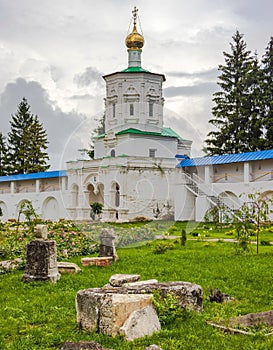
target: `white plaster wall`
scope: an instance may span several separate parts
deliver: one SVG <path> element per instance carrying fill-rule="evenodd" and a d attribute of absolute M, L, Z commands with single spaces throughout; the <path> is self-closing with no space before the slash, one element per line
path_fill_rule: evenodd
<path fill-rule="evenodd" d="M 204 217 L 207 211 L 211 206 L 206 196 L 198 196 L 197 198 L 196 196 L 195 206 L 195 210 L 196 214 L 195 217 L 195 221 L 199 222 L 204 221 Z"/>
<path fill-rule="evenodd" d="M 50 192 L 42 192 L 38 193 L 34 192 L 9 194 L 1 194 L 1 207 L 3 206 L 5 208 L 4 213 L 2 220 L 5 221 L 11 218 L 16 218 L 17 220 L 18 214 L 18 207 L 21 202 L 26 200 L 31 201 L 34 209 L 42 218 L 50 218 L 46 215 L 48 217 L 44 217 L 43 208 L 45 202 L 50 198 L 55 198 L 58 208 L 58 213 L 54 213 L 54 218 L 58 219 L 63 218 L 69 219 L 69 215 L 66 209 L 67 199 L 67 193 L 63 191 L 52 191 Z"/>
<path fill-rule="evenodd" d="M 138 123 L 140 125 L 156 125 L 161 129 L 163 125 L 163 107 L 162 88 L 163 76 L 159 74 L 141 73 L 124 73 L 120 72 L 104 77 L 106 84 L 106 97 L 105 101 L 106 115 L 106 132 L 113 128 L 120 130 L 125 128 L 124 125 L 134 123 Z M 153 100 L 154 104 L 153 117 L 149 117 L 149 100 Z M 130 115 L 129 108 L 130 103 L 134 103 L 134 114 Z M 115 103 L 115 116 L 113 116 L 113 103 Z"/>
<path fill-rule="evenodd" d="M 174 195 L 175 217 L 175 221 L 182 221 L 195 220 L 195 197 L 190 191 L 186 189 L 183 183 L 179 183 L 181 184 L 176 184 L 174 190 Z"/>
<path fill-rule="evenodd" d="M 165 137 L 156 137 L 141 135 L 126 134 L 124 135 L 118 135 L 115 141 L 111 142 L 104 142 L 100 139 L 95 145 L 95 158 L 101 158 L 106 156 L 110 156 L 111 150 L 115 150 L 115 155 L 117 156 L 121 155 L 136 156 L 145 157 L 149 157 L 149 149 L 156 149 L 156 157 L 161 158 L 174 158 L 177 153 L 177 139 L 173 138 Z"/>

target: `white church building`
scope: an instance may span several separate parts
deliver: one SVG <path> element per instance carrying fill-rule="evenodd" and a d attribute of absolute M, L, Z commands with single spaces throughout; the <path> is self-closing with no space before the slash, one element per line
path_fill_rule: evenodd
<path fill-rule="evenodd" d="M 162 85 L 165 80 L 165 75 L 146 71 L 141 66 L 141 56 L 144 38 L 137 30 L 137 11 L 133 10 L 134 23 L 132 32 L 125 38 L 128 54 L 128 68 L 103 76 L 106 84 L 105 111 L 105 133 L 96 138 L 94 146 L 94 159 L 67 162 L 67 170 L 28 174 L 4 176 L 0 177 L 0 206 L 3 213 L 2 220 L 17 218 L 20 205 L 26 201 L 31 201 L 34 208 L 45 219 L 56 220 L 63 218 L 79 221 L 90 221 L 90 204 L 96 202 L 103 203 L 102 221 L 128 221 L 139 217 L 165 219 L 201 221 L 209 208 L 222 202 L 232 209 L 236 209 L 240 204 L 242 192 L 251 193 L 259 191 L 262 196 L 270 196 L 273 192 L 273 150 L 211 157 L 190 158 L 192 141 L 183 138 L 170 128 L 164 127 L 163 118 L 164 98 L 162 92 Z"/>

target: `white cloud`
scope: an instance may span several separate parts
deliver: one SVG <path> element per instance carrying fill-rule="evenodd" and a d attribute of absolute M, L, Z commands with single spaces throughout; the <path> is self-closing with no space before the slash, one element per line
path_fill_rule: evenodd
<path fill-rule="evenodd" d="M 80 0 L 23 0 L 0 0 L 0 20 L 1 26 L 0 49 L 0 93 L 2 92 L 0 103 L 0 131 L 7 132 L 9 115 L 15 112 L 18 102 L 27 93 L 34 113 L 43 115 L 48 114 L 47 127 L 50 132 L 53 158 L 57 159 L 62 150 L 56 147 L 62 147 L 72 132 L 75 146 L 89 141 L 82 134 L 92 128 L 94 115 L 102 115 L 104 106 L 103 99 L 105 92 L 104 82 L 98 76 L 127 68 L 127 51 L 124 43 L 130 21 L 131 12 L 135 4 L 138 8 L 145 41 L 142 57 L 143 67 L 153 72 L 166 74 L 167 80 L 164 84 L 166 99 L 165 105 L 180 117 L 173 118 L 178 128 L 185 128 L 185 121 L 192 122 L 198 132 L 186 128 L 187 137 L 194 140 L 193 147 L 197 150 L 202 148 L 200 139 L 204 138 L 209 127 L 212 94 L 215 86 L 218 65 L 223 63 L 223 51 L 229 51 L 229 44 L 236 29 L 244 33 L 249 49 L 258 51 L 261 57 L 272 33 L 272 24 L 273 2 L 269 0 L 229 0 L 197 0 L 185 2 L 178 0 L 161 1 L 155 0 L 137 0 L 133 1 L 111 0 L 92 1 Z M 60 131 L 62 142 L 54 128 L 56 121 L 59 126 L 62 120 L 68 121 L 66 126 Z M 171 120 L 166 116 L 166 124 Z M 87 124 L 78 128 L 82 122 Z"/>

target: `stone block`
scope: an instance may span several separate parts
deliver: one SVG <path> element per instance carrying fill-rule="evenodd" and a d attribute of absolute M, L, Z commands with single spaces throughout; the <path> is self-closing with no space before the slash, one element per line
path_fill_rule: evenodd
<path fill-rule="evenodd" d="M 60 276 L 57 265 L 57 253 L 56 242 L 48 240 L 47 241 L 41 240 L 35 240 L 30 242 L 27 246 L 26 265 L 25 272 L 22 278 L 23 282 L 40 281 L 47 281 L 56 282 L 59 280 Z"/>
<path fill-rule="evenodd" d="M 164 350 L 157 345 L 153 344 L 145 348 L 145 350 Z"/>
<path fill-rule="evenodd" d="M 118 258 L 115 247 L 114 240 L 115 239 L 114 230 L 112 229 L 107 228 L 103 228 L 101 231 L 100 238 L 99 236 L 100 241 L 100 245 L 99 256 L 102 257 L 113 257 L 113 259 L 114 261 L 118 259 Z"/>
<path fill-rule="evenodd" d="M 158 290 L 163 298 L 169 293 L 173 294 L 177 299 L 181 307 L 200 312 L 204 311 L 203 310 L 203 299 L 202 286 L 188 282 L 179 282 L 181 281 L 173 282 L 149 283 L 147 284 L 143 283 L 139 282 L 140 283 L 131 284 L 117 288 L 111 286 L 107 287 L 107 285 L 103 287 L 103 292 L 126 294 L 151 294 L 154 290 Z"/>
<path fill-rule="evenodd" d="M 17 258 L 13 260 L 0 261 L 0 271 L 3 270 L 3 271 L 16 269 L 21 263 L 22 265 L 23 261 L 21 258 Z"/>
<path fill-rule="evenodd" d="M 112 336 L 116 336 L 119 332 L 120 328 L 128 318 L 133 311 L 139 310 L 147 306 L 152 305 L 152 295 L 142 294 L 133 295 L 125 294 L 119 294 L 105 293 L 99 288 L 90 289 L 78 291 L 76 298 L 76 302 L 77 324 L 79 329 L 93 332 L 95 331 Z"/>
<path fill-rule="evenodd" d="M 119 287 L 126 283 L 130 282 L 134 282 L 139 280 L 140 279 L 140 275 L 134 274 L 116 274 L 112 276 L 111 276 L 109 280 L 110 285 L 115 287 Z"/>
<path fill-rule="evenodd" d="M 48 237 L 48 230 L 47 225 L 39 224 L 37 224 L 34 228 L 34 236 L 38 239 L 46 240 Z"/>
<path fill-rule="evenodd" d="M 112 265 L 113 261 L 113 257 L 95 257 L 91 258 L 82 258 L 81 261 L 82 265 L 85 266 L 101 266 L 106 267 Z"/>
<path fill-rule="evenodd" d="M 120 334 L 124 335 L 125 339 L 129 341 L 146 336 L 150 336 L 155 332 L 161 329 L 160 323 L 156 312 L 153 306 L 151 305 L 139 310 L 137 310 L 131 313 L 129 317 L 120 329 Z"/>
<path fill-rule="evenodd" d="M 88 289 L 84 290 L 77 291 L 75 303 L 76 302 L 77 325 L 79 329 L 81 329 L 85 331 L 89 331 L 93 332 L 98 330 L 99 311 L 102 301 L 104 295 L 101 293 L 97 293 L 92 289 Z"/>
<path fill-rule="evenodd" d="M 64 262 L 58 262 L 57 264 L 59 272 L 62 274 L 63 273 L 67 273 L 74 274 L 80 272 L 81 270 L 78 265 L 74 263 Z"/>
<path fill-rule="evenodd" d="M 111 336 L 115 336 L 119 334 L 121 327 L 124 323 L 134 311 L 139 310 L 147 306 L 152 306 L 153 301 L 151 295 L 126 295 L 114 294 L 110 295 L 108 294 L 104 300 L 101 306 L 100 312 L 99 327 L 100 332 Z"/>

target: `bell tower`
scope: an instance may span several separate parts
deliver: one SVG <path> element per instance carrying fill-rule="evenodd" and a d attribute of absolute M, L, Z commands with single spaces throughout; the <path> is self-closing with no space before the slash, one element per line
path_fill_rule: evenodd
<path fill-rule="evenodd" d="M 141 56 L 144 43 L 144 37 L 138 31 L 137 25 L 138 11 L 136 7 L 132 10 L 133 18 L 133 28 L 130 34 L 127 35 L 125 42 L 128 54 L 128 68 L 121 71 L 103 76 L 106 82 L 106 92 L 105 105 L 106 113 L 105 124 L 106 134 L 111 131 L 111 135 L 123 130 L 132 129 L 148 132 L 161 132 L 163 125 L 163 109 L 164 99 L 162 95 L 162 84 L 165 80 L 165 76 L 161 74 L 152 73 L 142 68 Z"/>

